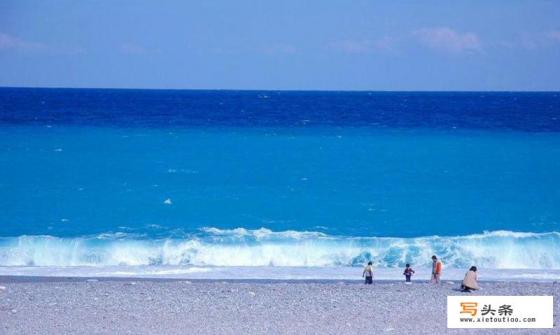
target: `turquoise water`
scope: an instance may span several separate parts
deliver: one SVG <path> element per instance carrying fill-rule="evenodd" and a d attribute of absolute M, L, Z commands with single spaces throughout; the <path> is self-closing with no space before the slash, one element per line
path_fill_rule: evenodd
<path fill-rule="evenodd" d="M 116 111 L 99 118 L 105 100 L 88 100 L 77 121 L 71 107 L 59 115 L 60 105 L 48 106 L 48 97 L 30 98 L 10 110 L 2 110 L 0 128 L 0 266 L 195 266 L 322 267 L 357 266 L 372 259 L 379 268 L 401 267 L 407 261 L 419 266 L 429 265 L 431 254 L 438 254 L 449 267 L 464 268 L 473 264 L 491 269 L 560 269 L 560 135 L 551 124 L 521 122 L 531 117 L 520 113 L 515 121 L 492 113 L 492 127 L 473 113 L 466 122 L 454 109 L 439 121 L 431 116 L 426 126 L 421 115 L 400 116 L 400 128 L 391 117 L 379 126 L 355 124 L 347 120 L 370 120 L 372 116 L 346 118 L 331 110 L 328 124 L 304 125 L 321 119 L 322 113 L 307 115 L 294 127 L 290 117 L 274 126 L 268 124 L 280 117 L 275 111 L 248 123 L 210 121 L 206 124 L 163 124 L 170 114 L 161 114 L 157 126 L 151 117 L 129 112 L 126 118 Z M 46 110 L 33 110 L 29 101 L 46 102 Z M 549 109 L 534 118 L 553 117 Z M 542 106 L 537 95 L 528 106 Z M 134 119 L 138 122 L 127 127 L 126 120 Z M 469 100 L 463 103 L 467 111 L 472 104 Z M 76 101 L 75 91 L 66 100 Z M 486 100 L 474 97 L 481 107 Z M 231 117 L 223 110 L 222 121 Z M 218 99 L 211 94 L 202 101 Z M 4 92 L 5 100 L 14 96 Z M 351 105 L 352 95 L 344 102 Z M 486 126 L 471 127 L 478 122 Z"/>
<path fill-rule="evenodd" d="M 560 235 L 551 232 L 558 230 L 560 194 L 555 185 L 560 185 L 560 156 L 560 136 L 553 134 L 458 132 L 415 130 L 322 129 L 304 130 L 272 129 L 133 129 L 132 128 L 36 127 L 3 127 L 0 137 L 4 147 L 0 155 L 4 199 L 0 206 L 4 223 L 0 229 L 4 246 L 10 246 L 10 254 L 0 258 L 5 265 L 131 265 L 162 264 L 262 266 L 320 266 L 357 265 L 374 258 L 380 266 L 400 266 L 406 262 L 422 263 L 434 253 L 445 255 L 447 263 L 466 267 L 473 258 L 491 267 L 558 268 Z M 536 235 L 518 236 L 513 233 L 491 233 L 472 238 L 484 231 L 531 232 Z M 16 237 L 23 235 L 49 235 L 57 238 L 37 237 Z M 464 237 L 440 239 L 432 235 Z"/>

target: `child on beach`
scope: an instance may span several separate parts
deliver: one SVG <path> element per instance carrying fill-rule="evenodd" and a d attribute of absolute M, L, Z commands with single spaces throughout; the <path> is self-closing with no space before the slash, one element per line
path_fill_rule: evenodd
<path fill-rule="evenodd" d="M 411 276 L 416 272 L 409 266 L 411 265 L 407 263 L 405 268 L 403 274 L 404 275 L 406 279 L 406 283 L 411 283 Z"/>
<path fill-rule="evenodd" d="M 365 284 L 372 284 L 373 282 L 373 270 L 372 263 L 370 260 L 365 268 L 364 268 L 362 276 L 365 277 Z"/>

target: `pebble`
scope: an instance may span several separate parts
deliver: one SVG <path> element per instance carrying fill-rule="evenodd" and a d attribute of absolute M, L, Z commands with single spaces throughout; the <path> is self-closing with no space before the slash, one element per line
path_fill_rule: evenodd
<path fill-rule="evenodd" d="M 143 280 L 139 282 L 132 278 L 121 280 L 102 279 L 102 284 L 93 285 L 86 283 L 85 279 L 74 282 L 24 282 L 9 286 L 9 295 L 0 295 L 0 334 L 64 334 L 68 333 L 85 334 L 101 333 L 106 334 L 146 333 L 161 334 L 175 334 L 184 329 L 198 335 L 223 334 L 264 334 L 268 333 L 289 334 L 406 334 L 423 335 L 446 334 L 446 296 L 458 294 L 453 286 L 420 283 L 415 283 L 403 290 L 401 285 L 381 282 L 370 286 L 349 282 L 345 285 L 330 283 L 295 283 L 229 282 L 225 286 L 219 281 L 196 281 L 196 285 L 185 287 L 186 282 Z M 556 303 L 559 289 L 551 283 L 498 283 L 484 282 L 484 294 L 501 295 L 554 295 Z M 541 335 L 550 334 L 550 330 L 531 330 L 531 335 Z M 123 290 L 123 285 L 136 282 L 138 288 Z M 558 314 L 554 313 L 555 323 L 559 323 Z M 33 303 L 27 303 L 30 296 L 34 296 Z M 200 322 L 205 320 L 219 320 L 219 322 Z M 515 334 L 506 330 L 502 334 Z"/>

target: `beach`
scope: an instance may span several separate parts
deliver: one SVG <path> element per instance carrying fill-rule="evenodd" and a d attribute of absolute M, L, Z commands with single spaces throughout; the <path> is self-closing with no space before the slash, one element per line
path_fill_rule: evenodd
<path fill-rule="evenodd" d="M 445 281 L 437 286 L 420 280 L 410 285 L 395 281 L 379 281 L 370 286 L 363 285 L 361 281 L 289 281 L 249 280 L 243 281 L 99 278 L 0 277 L 0 333 L 5 334 L 264 334 L 516 334 L 558 334 L 560 283 L 553 282 L 481 282 L 482 290 L 471 295 L 554 295 L 554 329 L 446 329 L 446 296 L 451 295 L 469 295 L 458 290 L 459 281 Z"/>

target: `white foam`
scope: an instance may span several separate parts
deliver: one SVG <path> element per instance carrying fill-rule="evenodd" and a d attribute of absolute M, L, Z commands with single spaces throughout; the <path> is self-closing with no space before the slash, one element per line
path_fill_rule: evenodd
<path fill-rule="evenodd" d="M 302 231 L 297 231 L 291 230 L 276 232 L 266 228 L 261 228 L 252 230 L 243 228 L 226 229 L 222 229 L 211 227 L 204 227 L 200 230 L 206 233 L 219 236 L 242 237 L 252 237 L 257 239 L 276 238 L 280 238 L 301 239 L 310 238 L 329 237 L 325 234 L 320 232 Z"/>
<path fill-rule="evenodd" d="M 276 232 L 263 228 L 252 230 L 242 229 L 203 228 L 203 233 L 183 238 L 149 239 L 137 234 L 119 232 L 87 237 L 63 238 L 48 236 L 24 236 L 9 238 L 0 238 L 0 266 L 161 266 L 228 267 L 242 266 L 257 267 L 304 267 L 359 266 L 371 259 L 375 266 L 385 268 L 400 267 L 407 263 L 417 266 L 429 266 L 431 255 L 436 254 L 442 259 L 446 267 L 462 269 L 474 265 L 480 268 L 499 269 L 560 269 L 560 234 L 556 232 L 546 233 L 488 232 L 474 235 L 447 237 L 434 236 L 411 238 L 331 236 L 317 232 L 282 231 Z"/>

